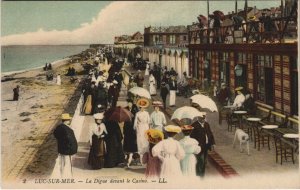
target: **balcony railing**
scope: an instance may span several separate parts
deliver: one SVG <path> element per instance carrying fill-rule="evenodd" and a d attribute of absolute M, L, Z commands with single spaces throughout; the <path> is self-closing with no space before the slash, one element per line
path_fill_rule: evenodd
<path fill-rule="evenodd" d="M 199 29 L 196 24 L 191 25 L 189 31 L 189 44 L 211 44 L 224 43 L 228 44 L 239 43 L 286 43 L 293 42 L 297 41 L 297 16 L 293 17 L 272 18 L 269 26 L 265 24 L 260 21 L 251 21 L 243 23 L 239 26 L 233 24 L 216 28 L 209 28 Z"/>

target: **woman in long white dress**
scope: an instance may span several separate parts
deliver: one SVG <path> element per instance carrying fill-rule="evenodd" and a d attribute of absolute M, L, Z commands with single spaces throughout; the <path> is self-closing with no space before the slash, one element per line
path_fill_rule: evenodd
<path fill-rule="evenodd" d="M 182 129 L 182 131 L 185 136 L 184 138 L 180 140 L 180 143 L 185 152 L 185 156 L 183 160 L 181 160 L 181 169 L 184 176 L 192 177 L 196 177 L 196 168 L 197 160 L 195 154 L 199 154 L 201 150 L 201 147 L 197 144 L 199 144 L 197 140 L 189 136 L 194 127 L 191 126 L 184 126 Z"/>
<path fill-rule="evenodd" d="M 145 74 L 146 77 L 147 75 L 148 77 L 149 73 L 150 66 L 148 62 L 146 65 Z"/>
<path fill-rule="evenodd" d="M 165 127 L 165 131 L 167 132 L 168 138 L 164 140 L 161 141 L 153 147 L 152 151 L 153 157 L 157 156 L 162 162 L 160 177 L 175 177 L 182 176 L 180 161 L 184 158 L 185 154 L 185 153 L 179 142 L 173 138 L 175 135 L 181 131 L 180 127 L 171 125 L 169 125 Z"/>
<path fill-rule="evenodd" d="M 144 109 L 149 106 L 149 101 L 146 99 L 142 98 L 137 101 L 137 106 L 140 107 L 140 111 L 136 113 L 135 119 L 134 121 L 134 125 L 133 127 L 135 131 L 136 129 L 137 138 L 137 142 L 138 152 L 141 158 L 144 153 L 148 151 L 149 147 L 149 143 L 146 137 L 145 138 L 145 133 L 150 127 L 150 117 L 149 113 Z"/>
<path fill-rule="evenodd" d="M 156 95 L 156 82 L 155 78 L 151 72 L 149 79 L 149 89 L 150 95 Z"/>

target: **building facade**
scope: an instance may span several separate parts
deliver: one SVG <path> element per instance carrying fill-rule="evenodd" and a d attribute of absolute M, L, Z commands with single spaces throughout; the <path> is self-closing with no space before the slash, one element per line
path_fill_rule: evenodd
<path fill-rule="evenodd" d="M 165 47 L 185 47 L 188 43 L 188 35 L 186 26 L 179 26 L 159 27 L 152 27 L 152 26 L 144 28 L 144 46 L 153 46 L 162 45 Z"/>
<path fill-rule="evenodd" d="M 245 22 L 237 31 L 233 25 L 221 26 L 218 30 L 218 37 L 213 33 L 217 33 L 215 28 L 200 29 L 197 24 L 188 26 L 189 34 L 189 70 L 192 76 L 197 79 L 203 88 L 210 85 L 212 81 L 216 81 L 219 85 L 224 81 L 232 90 L 238 86 L 242 86 L 253 93 L 255 100 L 265 104 L 273 106 L 276 110 L 289 115 L 298 115 L 298 53 L 297 48 L 298 44 L 297 37 L 297 29 L 294 27 L 297 19 L 296 13 L 290 10 L 291 14 L 287 17 L 280 17 L 272 18 L 271 21 L 276 25 L 277 30 L 267 31 L 266 27 L 260 20 Z M 250 30 L 254 23 L 260 28 L 256 31 Z M 232 38 L 230 44 L 225 38 Z M 255 37 L 256 41 L 251 41 L 251 37 Z"/>

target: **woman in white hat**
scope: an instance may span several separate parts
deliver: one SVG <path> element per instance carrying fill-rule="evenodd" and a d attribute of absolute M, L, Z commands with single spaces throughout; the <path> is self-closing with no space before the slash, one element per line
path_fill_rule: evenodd
<path fill-rule="evenodd" d="M 137 101 L 137 106 L 140 107 L 140 110 L 136 115 L 133 128 L 136 130 L 137 138 L 137 143 L 138 151 L 141 160 L 142 156 L 148 149 L 149 144 L 147 139 L 145 137 L 145 133 L 150 127 L 150 117 L 149 113 L 144 109 L 149 106 L 149 102 L 147 99 L 143 98 L 142 98 Z"/>
<path fill-rule="evenodd" d="M 164 140 L 161 141 L 153 147 L 152 151 L 153 157 L 157 156 L 162 162 L 160 177 L 175 177 L 182 176 L 180 161 L 181 160 L 185 157 L 185 152 L 178 141 L 174 139 L 174 136 L 180 132 L 181 132 L 181 128 L 179 126 L 169 125 L 164 128 L 167 134 L 168 138 Z"/>
<path fill-rule="evenodd" d="M 96 122 L 90 125 L 90 137 L 89 142 L 91 147 L 88 159 L 88 164 L 94 169 L 100 169 L 104 167 L 104 159 L 106 152 L 106 147 L 104 139 L 105 137 L 108 133 L 105 124 L 103 123 L 102 122 L 104 115 L 103 113 L 98 113 L 93 115 L 95 121 Z"/>

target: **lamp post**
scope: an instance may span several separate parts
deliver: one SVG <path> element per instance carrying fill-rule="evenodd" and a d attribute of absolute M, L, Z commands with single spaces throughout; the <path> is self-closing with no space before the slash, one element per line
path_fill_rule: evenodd
<path fill-rule="evenodd" d="M 243 67 L 241 65 L 237 64 L 234 69 L 237 80 L 237 85 L 240 86 L 241 86 L 241 78 L 243 74 Z"/>

